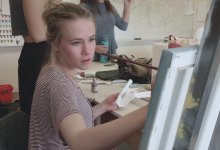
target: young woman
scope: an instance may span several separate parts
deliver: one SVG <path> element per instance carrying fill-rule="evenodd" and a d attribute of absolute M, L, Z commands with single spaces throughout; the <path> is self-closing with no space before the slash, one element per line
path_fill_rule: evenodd
<path fill-rule="evenodd" d="M 124 0 L 124 6 L 122 18 L 118 13 L 117 11 L 114 7 L 110 2 L 109 0 L 81 0 L 80 2 L 82 6 L 88 9 L 94 14 L 96 23 L 96 45 L 97 43 L 96 49 L 96 53 L 106 53 L 112 54 L 116 54 L 117 44 L 115 38 L 114 28 L 115 26 L 119 28 L 121 30 L 127 30 L 129 19 L 130 10 L 131 0 Z M 108 47 L 104 45 L 102 45 L 102 42 L 105 37 L 107 37 L 109 42 Z M 97 60 L 99 56 L 100 55 L 96 54 L 95 60 Z"/>
<path fill-rule="evenodd" d="M 30 114 L 31 105 L 34 91 L 36 82 L 38 77 L 43 60 L 48 44 L 46 40 L 46 27 L 43 22 L 42 17 L 42 13 L 46 4 L 51 2 L 60 1 L 58 0 L 39 0 L 35 1 L 25 0 L 10 0 L 11 21 L 12 25 L 12 29 L 13 35 L 22 35 L 24 40 L 24 44 L 18 61 L 18 77 L 19 89 L 20 105 L 21 109 L 28 114 Z"/>
<path fill-rule="evenodd" d="M 95 41 L 95 25 L 93 17 L 91 13 L 78 5 L 63 2 L 63 3 L 56 5 L 47 8 L 43 14 L 43 18 L 47 26 L 47 39 L 52 48 L 48 50 L 47 61 L 43 67 L 38 79 L 32 104 L 29 135 L 29 149 L 48 150 L 62 150 L 66 149 L 79 150 L 102 150 L 114 147 L 126 138 L 143 128 L 145 119 L 147 112 L 147 108 L 144 107 L 126 116 L 105 124 L 94 126 L 94 119 L 106 112 L 117 109 L 118 107 L 115 103 L 118 94 L 111 95 L 104 100 L 104 102 L 92 107 L 76 82 L 74 77 L 78 69 L 83 70 L 88 69 L 92 62 L 96 44 Z"/>

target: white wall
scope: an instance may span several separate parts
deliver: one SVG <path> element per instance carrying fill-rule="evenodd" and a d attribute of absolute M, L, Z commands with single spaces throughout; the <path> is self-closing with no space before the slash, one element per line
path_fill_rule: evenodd
<path fill-rule="evenodd" d="M 196 29 L 197 29 L 202 26 L 204 25 L 207 13 L 208 13 L 211 3 L 212 0 L 194 0 L 194 7 L 193 22 L 193 30 L 195 33 Z"/>
<path fill-rule="evenodd" d="M 129 58 L 132 55 L 136 57 L 134 58 L 140 58 L 147 57 L 152 58 L 152 45 L 141 45 L 139 46 L 122 46 L 118 48 L 117 53 L 118 55 L 122 54 L 126 54 Z"/>
<path fill-rule="evenodd" d="M 162 42 L 161 41 L 155 40 L 135 40 L 137 41 L 133 40 L 129 41 L 117 40 L 118 47 L 117 52 L 118 55 L 122 54 L 126 54 L 128 57 L 132 55 L 134 55 L 136 59 L 137 58 L 148 57 L 152 57 L 152 43 L 158 42 Z"/>
<path fill-rule="evenodd" d="M 0 47 L 0 84 L 10 84 L 14 87 L 14 91 L 17 92 L 18 90 L 18 72 L 17 74 L 18 66 L 18 59 L 20 54 L 21 48 L 22 47 Z"/>

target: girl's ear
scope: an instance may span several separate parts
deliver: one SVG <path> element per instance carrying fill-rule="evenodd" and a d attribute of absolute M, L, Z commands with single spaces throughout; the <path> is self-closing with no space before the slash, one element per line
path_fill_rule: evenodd
<path fill-rule="evenodd" d="M 51 46 L 52 48 L 55 52 L 59 50 L 58 45 L 59 44 L 55 41 L 53 41 L 52 43 L 51 41 Z"/>

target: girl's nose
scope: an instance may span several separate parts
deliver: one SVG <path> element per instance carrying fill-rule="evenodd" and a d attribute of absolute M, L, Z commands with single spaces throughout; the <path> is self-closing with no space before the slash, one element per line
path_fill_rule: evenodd
<path fill-rule="evenodd" d="M 89 43 L 85 42 L 83 44 L 82 54 L 84 55 L 88 55 L 89 53 L 90 46 Z"/>

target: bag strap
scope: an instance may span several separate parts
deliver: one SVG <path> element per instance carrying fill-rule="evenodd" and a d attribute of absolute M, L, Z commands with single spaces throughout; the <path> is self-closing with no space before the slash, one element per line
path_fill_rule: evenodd
<path fill-rule="evenodd" d="M 152 62 L 152 58 L 150 58 L 146 63 L 146 64 L 150 64 Z M 135 61 L 143 59 L 145 60 L 147 58 L 142 57 L 144 58 L 137 58 Z"/>
<path fill-rule="evenodd" d="M 174 41 L 175 40 L 176 42 L 176 40 L 175 36 L 171 35 L 169 35 L 169 40 L 172 40 L 172 37 Z"/>

